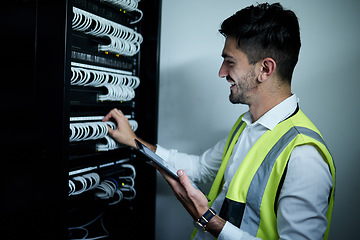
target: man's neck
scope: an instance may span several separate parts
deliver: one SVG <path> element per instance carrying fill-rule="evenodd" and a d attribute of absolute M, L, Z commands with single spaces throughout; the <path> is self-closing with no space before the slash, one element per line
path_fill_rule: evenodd
<path fill-rule="evenodd" d="M 277 96 L 269 95 L 267 95 L 263 96 L 252 104 L 249 105 L 251 116 L 252 114 L 252 121 L 253 123 L 260 119 L 264 114 L 289 97 L 292 95 L 291 91 L 288 92 Z"/>

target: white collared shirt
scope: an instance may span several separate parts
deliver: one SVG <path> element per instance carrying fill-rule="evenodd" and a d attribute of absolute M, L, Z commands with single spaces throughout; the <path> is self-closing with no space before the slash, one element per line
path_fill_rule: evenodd
<path fill-rule="evenodd" d="M 327 165 L 315 147 L 308 145 L 295 147 L 289 159 L 288 168 L 282 189 L 280 193 L 278 201 L 277 222 L 280 239 L 322 239 L 327 226 L 326 214 L 328 205 L 328 199 L 332 186 L 332 177 Z M 222 191 L 215 200 L 212 207 L 217 213 L 219 213 L 230 183 L 236 171 L 249 150 L 255 143 L 267 130 L 271 130 L 279 123 L 293 114 L 297 107 L 297 99 L 295 94 L 294 94 L 267 112 L 257 121 L 252 124 L 252 117 L 250 112 L 246 112 L 242 120 L 247 124 L 234 147 L 233 153 L 230 158 L 224 175 L 225 181 Z M 167 150 L 158 145 L 156 153 L 178 169 L 183 169 L 194 182 L 208 182 L 213 181 L 220 166 L 227 138 L 224 138 L 213 147 L 206 151 L 200 156 L 190 155 L 177 152 L 177 150 Z M 252 239 L 257 239 L 227 221 L 218 238 L 220 240 L 230 240 L 235 239 L 239 240 Z M 199 232 L 194 239 L 213 239 L 212 234 Z"/>

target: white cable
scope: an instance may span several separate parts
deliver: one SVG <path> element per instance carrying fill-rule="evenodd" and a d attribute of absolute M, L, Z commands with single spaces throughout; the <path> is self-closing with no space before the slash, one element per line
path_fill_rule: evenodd
<path fill-rule="evenodd" d="M 99 185 L 100 181 L 100 176 L 96 173 L 89 173 L 81 176 L 77 176 L 69 180 L 69 187 L 70 189 L 68 195 L 78 195 L 86 191 L 91 190 L 95 188 Z M 80 190 L 76 190 L 76 186 L 74 182 L 75 181 L 79 181 L 77 182 L 81 183 L 82 187 Z M 89 181 L 89 185 L 88 183 Z"/>
<path fill-rule="evenodd" d="M 130 200 L 135 198 L 136 196 L 136 191 L 134 187 L 135 183 L 136 171 L 134 166 L 130 164 L 125 164 L 121 165 L 123 168 L 127 168 L 131 169 L 132 173 L 130 176 L 118 176 L 119 180 L 126 180 L 131 182 L 130 186 L 129 184 L 122 183 L 120 187 L 119 185 L 119 189 L 123 192 L 130 192 L 134 193 L 130 196 L 125 196 L 122 198 Z"/>
<path fill-rule="evenodd" d="M 135 89 L 139 86 L 140 82 L 139 78 L 135 76 L 131 76 L 109 72 L 105 72 L 97 70 L 92 69 L 88 69 L 77 67 L 72 66 L 71 69 L 72 73 L 71 82 L 72 85 L 85 86 L 101 87 L 105 87 L 108 91 L 108 93 L 103 95 L 99 95 L 98 98 L 99 101 L 128 101 L 132 100 L 135 96 Z"/>
<path fill-rule="evenodd" d="M 133 42 L 111 36 L 107 36 L 110 40 L 110 44 L 106 45 L 99 45 L 97 50 L 106 52 L 106 51 L 125 56 L 132 56 L 139 52 L 140 48 L 140 43 L 136 42 L 133 43 Z"/>
<path fill-rule="evenodd" d="M 129 200 L 131 200 L 135 198 L 136 196 L 136 191 L 134 187 L 128 186 L 124 186 L 126 187 L 122 187 L 118 188 L 123 192 L 125 191 L 130 192 L 132 192 L 132 195 L 130 196 L 125 196 L 122 198 Z"/>
<path fill-rule="evenodd" d="M 96 173 L 88 173 L 84 175 L 80 176 L 73 177 L 72 180 L 69 180 L 69 191 L 68 195 L 77 195 L 89 190 L 96 189 L 95 196 L 101 199 L 107 199 L 111 198 L 116 194 L 118 195 L 118 199 L 108 204 L 113 205 L 119 203 L 122 199 L 126 199 L 130 200 L 136 198 L 136 191 L 134 187 L 135 183 L 134 180 L 136 176 L 136 171 L 134 166 L 130 164 L 122 164 L 121 167 L 131 169 L 132 174 L 128 176 L 120 176 L 118 177 L 121 183 L 121 186 L 118 186 L 119 183 L 114 179 L 110 178 L 100 182 L 100 176 Z M 82 186 L 80 190 L 76 190 L 76 187 L 74 181 L 78 181 Z M 132 195 L 128 196 L 124 196 L 123 192 L 132 192 Z M 124 181 L 125 180 L 131 183 L 129 184 L 125 184 Z M 87 225 L 83 225 L 82 228 Z"/>
<path fill-rule="evenodd" d="M 117 85 L 127 86 L 135 89 L 139 86 L 140 82 L 139 78 L 135 76 L 132 76 L 114 73 L 97 70 L 87 69 L 79 67 L 71 67 L 72 74 L 71 81 L 71 85 L 87 86 L 100 87 L 106 84 Z"/>
<path fill-rule="evenodd" d="M 96 145 L 97 151 L 107 151 L 116 149 L 120 147 L 121 145 L 108 135 L 108 126 L 113 129 L 117 129 L 117 124 L 111 121 L 101 122 L 96 121 L 94 122 L 71 122 L 69 127 L 70 131 L 69 141 L 72 142 L 94 140 L 105 138 L 107 144 L 99 143 Z M 129 119 L 128 121 L 131 127 L 134 132 L 138 129 L 138 125 L 137 121 L 133 119 Z M 101 118 L 98 116 L 90 116 L 88 117 L 75 117 L 74 121 L 79 121 L 78 118 L 84 120 L 99 119 L 103 118 L 103 115 Z M 127 117 L 128 118 L 132 117 L 129 114 Z M 135 172 L 135 169 L 132 170 Z"/>
<path fill-rule="evenodd" d="M 109 203 L 109 205 L 114 205 L 120 202 L 124 197 L 123 198 L 123 194 L 118 188 L 115 193 L 118 194 L 119 197 L 118 200 L 117 200 L 113 202 Z"/>
<path fill-rule="evenodd" d="M 125 176 L 125 177 L 129 177 L 135 179 L 136 175 L 136 171 L 134 166 L 130 164 L 122 164 L 121 167 L 126 168 L 127 168 L 131 169 L 132 173 L 133 174 L 129 176 Z M 122 179 L 120 178 L 124 178 L 124 176 L 120 176 L 119 178 Z"/>
<path fill-rule="evenodd" d="M 130 23 L 130 24 L 134 24 L 139 22 L 143 17 L 143 13 L 140 9 L 136 9 L 134 10 L 140 14 L 140 17 L 138 19 L 131 22 Z"/>
<path fill-rule="evenodd" d="M 74 16 L 72 22 L 72 26 L 74 30 L 84 32 L 87 34 L 99 37 L 107 37 L 111 40 L 109 45 L 103 45 L 99 44 L 98 48 L 100 52 L 101 51 L 107 51 L 127 56 L 132 56 L 136 54 L 140 49 L 140 44 L 142 43 L 143 39 L 141 35 L 132 29 L 85 11 L 75 7 L 73 7 Z"/>
<path fill-rule="evenodd" d="M 96 173 L 89 173 L 82 176 L 83 177 L 86 179 L 89 179 L 90 183 L 91 183 L 89 187 L 88 187 L 86 191 L 91 190 L 97 187 L 100 183 L 100 176 Z"/>
<path fill-rule="evenodd" d="M 109 237 L 109 233 L 105 227 L 103 221 L 102 217 L 104 212 L 101 212 L 99 215 L 89 222 L 81 226 L 75 227 L 71 227 L 67 229 L 70 230 L 75 230 L 75 229 L 79 230 L 83 230 L 85 231 L 85 235 L 81 238 L 77 239 L 72 238 L 71 240 L 78 240 L 82 239 L 93 240 L 100 239 L 104 238 Z M 105 233 L 105 235 L 100 236 L 91 238 L 87 238 L 88 234 L 88 230 L 85 228 L 93 223 L 98 220 L 99 218 L 102 228 Z"/>
<path fill-rule="evenodd" d="M 129 101 L 135 97 L 135 92 L 132 88 L 125 86 L 118 85 L 114 85 L 107 84 L 103 87 L 106 87 L 108 93 L 104 95 L 99 95 L 98 98 L 99 101 Z"/>
<path fill-rule="evenodd" d="M 101 199 L 107 199 L 113 197 L 117 189 L 117 187 L 113 181 L 107 180 L 103 180 L 96 188 L 97 192 L 95 192 L 95 196 Z"/>
<path fill-rule="evenodd" d="M 120 147 L 120 145 L 112 138 L 108 136 L 105 136 L 105 138 L 107 142 L 106 144 L 97 144 L 97 151 L 107 151 L 116 149 Z"/>
<path fill-rule="evenodd" d="M 69 180 L 69 190 L 68 194 L 69 196 L 73 194 L 75 191 L 75 185 L 73 181 L 71 180 Z"/>
<path fill-rule="evenodd" d="M 86 179 L 81 176 L 76 176 L 78 177 L 74 177 L 73 180 L 73 181 L 77 181 L 81 183 L 82 184 L 82 188 L 81 189 L 76 191 L 76 190 L 71 194 L 73 195 L 77 195 L 83 193 L 85 191 L 86 191 L 87 186 L 87 182 Z"/>
<path fill-rule="evenodd" d="M 108 130 L 107 126 L 109 126 L 114 129 L 116 128 L 116 124 L 112 122 L 108 121 L 110 122 L 97 122 L 75 123 L 70 123 L 70 129 L 71 133 L 69 139 L 70 142 L 80 141 L 93 140 L 103 138 L 108 134 Z"/>

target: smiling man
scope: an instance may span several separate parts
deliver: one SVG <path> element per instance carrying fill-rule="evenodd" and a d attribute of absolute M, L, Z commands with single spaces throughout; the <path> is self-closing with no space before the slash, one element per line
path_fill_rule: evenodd
<path fill-rule="evenodd" d="M 135 147 L 133 139 L 138 139 L 177 169 L 180 182 L 174 179 L 165 172 L 159 169 L 174 191 L 175 195 L 193 218 L 196 228 L 192 237 L 196 239 L 266 239 L 327 239 L 329 230 L 334 200 L 335 169 L 332 157 L 320 133 L 299 108 L 296 95 L 291 92 L 291 81 L 294 68 L 297 62 L 301 43 L 297 17 L 292 11 L 283 9 L 280 4 L 260 4 L 242 9 L 222 23 L 220 31 L 226 39 L 222 54 L 223 62 L 218 75 L 231 83 L 229 100 L 234 104 L 245 104 L 249 106 L 249 111 L 241 115 L 231 130 L 229 136 L 199 156 L 189 155 L 147 143 L 134 134 L 121 111 L 114 109 L 105 117 L 104 121 L 114 118 L 119 126 L 116 130 L 109 129 L 110 135 L 119 142 Z M 189 178 L 196 182 L 214 182 L 207 197 L 191 185 Z"/>

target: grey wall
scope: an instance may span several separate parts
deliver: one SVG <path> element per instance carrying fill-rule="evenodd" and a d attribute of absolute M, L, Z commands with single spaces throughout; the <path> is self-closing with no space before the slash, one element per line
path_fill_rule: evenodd
<path fill-rule="evenodd" d="M 329 1 L 323 0 L 306 0 L 300 1 L 292 0 L 280 1 L 284 7 L 291 9 L 298 15 L 301 29 L 302 47 L 298 64 L 295 70 L 293 82 L 293 92 L 298 95 L 302 109 L 321 131 L 334 157 L 337 169 L 337 182 L 336 199 L 330 239 L 356 238 L 358 218 L 360 214 L 358 204 L 360 196 L 359 192 L 360 146 L 358 139 L 360 132 L 357 122 L 360 117 L 359 105 L 360 101 L 360 81 L 357 73 L 360 69 L 360 27 L 360 1 L 356 0 Z M 223 0 L 163 0 L 161 39 L 160 75 L 159 144 L 168 148 L 175 148 L 188 153 L 199 154 L 227 135 L 238 116 L 248 109 L 245 105 L 232 105 L 228 100 L 229 84 L 218 76 L 218 70 L 222 60 L 221 55 L 224 39 L 217 31 L 222 21 L 240 9 L 258 1 Z M 160 176 L 157 183 L 157 200 L 156 239 L 188 239 L 192 231 L 192 219 L 177 201 L 169 187 Z M 209 186 L 203 186 L 205 190 Z"/>

